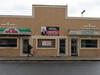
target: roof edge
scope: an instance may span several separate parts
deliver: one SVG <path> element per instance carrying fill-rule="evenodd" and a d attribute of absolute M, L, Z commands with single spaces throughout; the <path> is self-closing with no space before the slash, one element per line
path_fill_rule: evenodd
<path fill-rule="evenodd" d="M 96 20 L 100 20 L 100 17 L 67 17 L 67 19 L 85 19 Z"/>
<path fill-rule="evenodd" d="M 69 5 L 65 4 L 67 5 L 52 5 L 40 4 L 34 4 L 31 6 L 40 7 L 67 7 Z"/>
<path fill-rule="evenodd" d="M 28 16 L 22 15 L 0 15 L 0 17 L 9 17 L 16 18 L 14 17 L 19 18 L 32 18 L 32 16 Z"/>

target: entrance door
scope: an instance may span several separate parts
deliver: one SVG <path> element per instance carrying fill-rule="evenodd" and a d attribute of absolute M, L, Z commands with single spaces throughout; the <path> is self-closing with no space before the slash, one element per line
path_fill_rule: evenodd
<path fill-rule="evenodd" d="M 22 54 L 28 54 L 28 47 L 29 39 L 22 39 Z"/>
<path fill-rule="evenodd" d="M 78 56 L 78 39 L 76 38 L 72 38 L 71 41 L 71 56 Z"/>
<path fill-rule="evenodd" d="M 65 55 L 66 53 L 66 39 L 59 39 L 59 54 L 61 55 Z"/>

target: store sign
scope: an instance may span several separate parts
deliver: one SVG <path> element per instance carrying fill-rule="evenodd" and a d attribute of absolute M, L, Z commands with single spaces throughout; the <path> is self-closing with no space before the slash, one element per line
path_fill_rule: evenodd
<path fill-rule="evenodd" d="M 41 34 L 44 36 L 59 36 L 59 27 L 43 27 L 45 26 L 41 27 Z"/>
<path fill-rule="evenodd" d="M 81 33 L 81 35 L 94 35 L 94 31 L 92 30 L 82 30 Z"/>
<path fill-rule="evenodd" d="M 20 28 L 13 28 L 9 27 L 11 28 L 0 28 L 0 35 L 31 35 L 31 30 L 30 29 Z"/>
<path fill-rule="evenodd" d="M 9 28 L 5 29 L 4 33 L 11 34 L 16 34 L 20 33 L 18 29 L 14 28 Z"/>
<path fill-rule="evenodd" d="M 87 35 L 92 36 L 100 36 L 100 30 L 70 30 L 69 33 L 69 35 L 82 35 L 82 36 L 86 35 L 89 36 Z"/>
<path fill-rule="evenodd" d="M 46 34 L 49 35 L 58 35 L 59 33 L 59 31 L 46 31 Z"/>

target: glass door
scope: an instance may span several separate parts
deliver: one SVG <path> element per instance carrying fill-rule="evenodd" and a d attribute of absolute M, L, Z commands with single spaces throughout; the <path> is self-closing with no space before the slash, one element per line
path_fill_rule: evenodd
<path fill-rule="evenodd" d="M 28 54 L 28 49 L 29 39 L 22 39 L 22 54 Z"/>
<path fill-rule="evenodd" d="M 59 54 L 61 55 L 65 55 L 66 53 L 66 39 L 59 39 Z"/>
<path fill-rule="evenodd" d="M 71 56 L 78 56 L 78 39 L 76 38 L 71 38 Z"/>

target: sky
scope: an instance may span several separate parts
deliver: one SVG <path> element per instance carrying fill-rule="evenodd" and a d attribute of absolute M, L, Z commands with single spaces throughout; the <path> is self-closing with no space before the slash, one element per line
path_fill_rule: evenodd
<path fill-rule="evenodd" d="M 50 5 L 67 5 L 68 7 L 68 16 L 71 17 L 81 17 L 81 13 L 84 9 L 85 11 L 85 12 L 83 16 L 86 17 L 100 17 L 100 11 L 99 13 L 100 9 L 100 0 L 0 0 L 0 15 L 22 15 L 31 16 L 32 14 L 32 3 L 33 5 L 35 4 Z"/>

